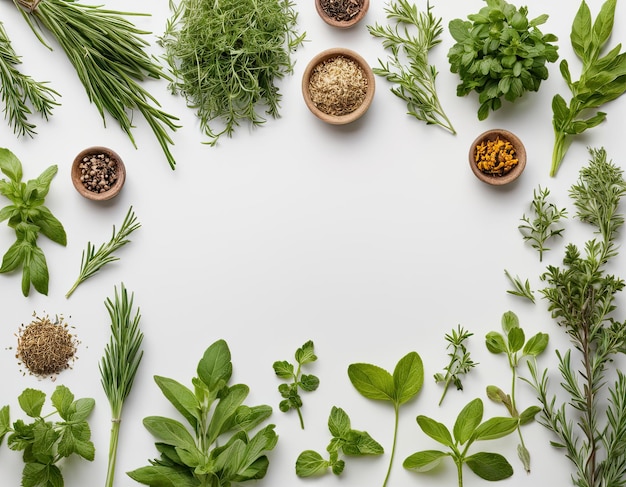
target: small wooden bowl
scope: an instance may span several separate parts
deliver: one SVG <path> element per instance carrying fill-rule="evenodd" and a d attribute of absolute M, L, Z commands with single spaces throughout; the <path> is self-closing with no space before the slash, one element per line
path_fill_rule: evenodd
<path fill-rule="evenodd" d="M 346 20 L 338 20 L 328 14 L 322 7 L 322 0 L 315 0 L 315 4 L 317 12 L 324 22 L 331 26 L 343 29 L 351 28 L 362 20 L 366 14 L 369 8 L 370 0 L 364 0 L 358 13 Z"/>
<path fill-rule="evenodd" d="M 314 57 L 305 68 L 302 80 L 302 89 L 303 97 L 307 107 L 316 117 L 329 124 L 340 125 L 350 123 L 361 117 L 368 109 L 373 99 L 375 92 L 375 79 L 374 74 L 371 68 L 364 58 L 357 53 L 347 48 L 332 48 L 323 51 Z M 364 99 L 360 105 L 353 111 L 349 113 L 340 115 L 329 114 L 318 108 L 312 99 L 310 87 L 310 81 L 315 68 L 319 65 L 338 57 L 343 57 L 352 61 L 359 65 L 362 70 L 367 81 L 367 88 Z"/>
<path fill-rule="evenodd" d="M 498 186 L 505 185 L 517 179 L 525 169 L 527 157 L 525 148 L 521 141 L 515 134 L 503 129 L 492 129 L 481 134 L 472 142 L 469 152 L 469 160 L 470 168 L 478 179 L 488 184 Z M 483 171 L 479 168 L 476 162 L 476 151 L 479 144 L 489 141 L 494 141 L 498 138 L 509 141 L 512 145 L 519 162 L 508 172 L 502 175 L 490 174 Z"/>
<path fill-rule="evenodd" d="M 73 184 L 77 191 L 85 198 L 96 201 L 103 201 L 108 200 L 118 195 L 124 185 L 126 176 L 126 171 L 124 163 L 118 154 L 109 148 L 98 146 L 94 146 L 85 149 L 76 156 L 73 162 L 71 172 L 71 176 Z M 81 166 L 85 158 L 96 157 L 102 155 L 114 162 L 115 166 L 116 179 L 110 186 L 110 188 L 102 192 L 98 192 L 88 189 L 81 178 L 83 175 Z"/>

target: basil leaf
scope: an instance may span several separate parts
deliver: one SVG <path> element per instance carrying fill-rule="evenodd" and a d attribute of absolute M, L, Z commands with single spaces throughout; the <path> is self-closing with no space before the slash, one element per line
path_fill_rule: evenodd
<path fill-rule="evenodd" d="M 0 170 L 14 182 L 20 182 L 23 176 L 22 169 L 22 165 L 19 159 L 9 150 L 5 148 L 0 148 Z"/>
<path fill-rule="evenodd" d="M 468 403 L 461 411 L 457 417 L 453 429 L 453 435 L 458 443 L 463 444 L 468 441 L 482 420 L 483 414 L 483 403 L 478 397 Z"/>
<path fill-rule="evenodd" d="M 178 467 L 159 465 L 154 465 L 136 469 L 127 473 L 129 477 L 137 482 L 154 487 L 198 487 L 198 482 L 190 471 Z"/>
<path fill-rule="evenodd" d="M 243 384 L 238 384 L 226 389 L 225 393 L 221 398 L 214 411 L 208 427 L 207 436 L 209 444 L 212 444 L 217 438 L 221 434 L 225 431 L 224 426 L 228 424 L 229 419 L 237 410 L 249 394 L 249 387 Z"/>
<path fill-rule="evenodd" d="M 358 392 L 367 398 L 376 400 L 393 401 L 395 395 L 394 380 L 391 374 L 380 367 L 374 365 L 363 363 L 349 364 L 348 371 L 348 375 L 351 382 Z"/>
<path fill-rule="evenodd" d="M 419 426 L 424 433 L 436 441 L 446 446 L 453 446 L 454 443 L 450 432 L 447 427 L 443 424 L 423 415 L 419 415 L 416 419 Z"/>
<path fill-rule="evenodd" d="M 539 332 L 528 340 L 524 346 L 523 350 L 523 354 L 529 356 L 535 357 L 542 353 L 546 348 L 548 344 L 549 340 L 549 334 Z"/>
<path fill-rule="evenodd" d="M 196 397 L 191 390 L 174 380 L 160 376 L 154 376 L 155 382 L 164 395 L 176 409 L 190 424 L 195 431 L 201 416 L 199 411 L 200 405 Z"/>
<path fill-rule="evenodd" d="M 67 237 L 63 226 L 59 220 L 55 217 L 53 215 L 48 208 L 44 206 L 40 206 L 38 209 L 37 216 L 31 220 L 32 222 L 39 227 L 41 233 L 54 242 L 64 246 L 67 246 Z"/>
<path fill-rule="evenodd" d="M 431 470 L 438 466 L 443 458 L 448 455 L 447 453 L 435 450 L 424 450 L 413 454 L 406 458 L 403 463 L 403 467 L 409 470 L 420 472 L 426 472 Z"/>
<path fill-rule="evenodd" d="M 576 14 L 573 22 L 570 36 L 570 40 L 575 53 L 580 59 L 584 61 L 588 59 L 589 47 L 592 40 L 592 22 L 591 13 L 587 4 L 583 0 Z"/>
<path fill-rule="evenodd" d="M 501 455 L 496 453 L 480 452 L 466 458 L 466 463 L 471 470 L 480 477 L 485 480 L 492 481 L 497 481 L 505 479 L 513 475 L 513 469 L 509 462 Z"/>
<path fill-rule="evenodd" d="M 164 443 L 172 446 L 189 450 L 193 449 L 196 446 L 194 440 L 186 428 L 179 422 L 169 418 L 157 416 L 151 416 L 144 418 L 143 423 L 147 430 L 160 441 Z"/>
<path fill-rule="evenodd" d="M 415 352 L 410 352 L 400 359 L 393 372 L 394 390 L 395 403 L 399 405 L 403 404 L 411 399 L 418 394 L 422 387 L 424 378 L 423 364 L 419 355 Z"/>
<path fill-rule="evenodd" d="M 217 394 L 230 379 L 232 372 L 231 354 L 227 344 L 224 340 L 219 340 L 210 345 L 205 352 L 197 367 L 198 378 L 207 386 L 212 393 Z"/>
<path fill-rule="evenodd" d="M 487 420 L 476 428 L 473 433 L 472 436 L 473 441 L 489 440 L 501 438 L 511 433 L 517 429 L 519 422 L 518 418 L 500 417 L 494 417 Z"/>
<path fill-rule="evenodd" d="M 513 353 L 517 352 L 523 348 L 525 341 L 525 334 L 522 328 L 512 328 L 508 333 L 507 337 L 508 345 L 509 352 Z"/>
<path fill-rule="evenodd" d="M 599 53 L 611 35 L 614 23 L 614 15 L 616 7 L 616 0 L 607 0 L 602 5 L 599 13 L 593 25 L 591 39 L 597 53 Z"/>

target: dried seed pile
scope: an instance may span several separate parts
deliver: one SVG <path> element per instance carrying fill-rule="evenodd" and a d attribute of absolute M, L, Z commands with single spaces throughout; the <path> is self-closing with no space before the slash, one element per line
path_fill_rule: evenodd
<path fill-rule="evenodd" d="M 74 360 L 77 349 L 78 341 L 70 331 L 69 325 L 62 318 L 58 318 L 53 322 L 46 316 L 42 318 L 37 317 L 27 326 L 22 325 L 17 335 L 18 339 L 16 358 L 20 360 L 21 364 L 33 375 L 45 377 L 53 376 L 70 367 Z"/>
<path fill-rule="evenodd" d="M 313 69 L 309 82 L 309 89 L 313 104 L 321 111 L 329 115 L 339 116 L 351 113 L 361 105 L 365 99 L 368 87 L 368 80 L 361 66 L 353 60 L 343 56 L 336 56 L 321 63 Z"/>
<path fill-rule="evenodd" d="M 320 5 L 323 11 L 330 17 L 337 21 L 343 22 L 350 20 L 360 12 L 363 5 L 363 0 L 321 0 Z"/>
<path fill-rule="evenodd" d="M 104 153 L 101 153 L 85 156 L 79 166 L 81 173 L 80 179 L 85 188 L 90 191 L 97 193 L 102 193 L 108 191 L 118 179 L 118 168 L 117 161 Z"/>
<path fill-rule="evenodd" d="M 497 137 L 496 140 L 489 140 L 476 145 L 475 161 L 478 167 L 482 172 L 493 175 L 501 176 L 511 171 L 518 163 L 518 159 L 514 148 L 510 141 Z"/>

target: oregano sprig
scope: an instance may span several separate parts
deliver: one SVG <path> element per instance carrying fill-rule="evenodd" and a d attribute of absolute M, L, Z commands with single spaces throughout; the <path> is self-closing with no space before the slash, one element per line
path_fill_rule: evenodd
<path fill-rule="evenodd" d="M 465 343 L 473 334 L 459 324 L 456 329 L 452 329 L 451 333 L 445 335 L 445 339 L 448 343 L 447 348 L 451 352 L 447 355 L 451 358 L 449 362 L 444 368 L 445 373 L 435 373 L 434 378 L 437 383 L 443 383 L 444 389 L 438 405 L 442 404 L 450 385 L 454 384 L 458 390 L 463 390 L 461 376 L 467 374 L 471 369 L 477 365 L 471 358 Z"/>
<path fill-rule="evenodd" d="M 317 357 L 314 352 L 314 345 L 313 341 L 309 340 L 296 350 L 295 354 L 296 366 L 286 361 L 277 361 L 273 363 L 273 368 L 275 373 L 279 378 L 291 381 L 289 384 L 280 384 L 278 389 L 283 399 L 279 404 L 279 408 L 282 412 L 286 412 L 294 408 L 297 412 L 300 423 L 302 429 L 304 429 L 304 421 L 301 409 L 303 404 L 299 391 L 300 390 L 307 392 L 315 391 L 319 386 L 319 378 L 312 374 L 302 374 L 302 366 L 317 361 Z"/>

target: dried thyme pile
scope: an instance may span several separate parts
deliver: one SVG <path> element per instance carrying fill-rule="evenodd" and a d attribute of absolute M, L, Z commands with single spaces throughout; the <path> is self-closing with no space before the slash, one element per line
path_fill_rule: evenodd
<path fill-rule="evenodd" d="M 350 20 L 360 13 L 363 6 L 364 0 L 321 0 L 320 5 L 323 11 L 334 20 L 342 22 Z"/>
<path fill-rule="evenodd" d="M 70 331 L 69 326 L 62 317 L 57 317 L 53 323 L 46 315 L 45 317 L 36 317 L 30 324 L 21 326 L 17 334 L 18 342 L 16 356 L 24 367 L 33 375 L 44 377 L 54 376 L 71 366 L 76 357 L 78 340 Z"/>
<path fill-rule="evenodd" d="M 321 63 L 313 69 L 309 82 L 309 88 L 312 101 L 318 109 L 327 114 L 337 116 L 346 115 L 355 111 L 364 101 L 367 93 L 368 81 L 363 69 L 353 60 L 343 56 L 336 56 Z"/>

